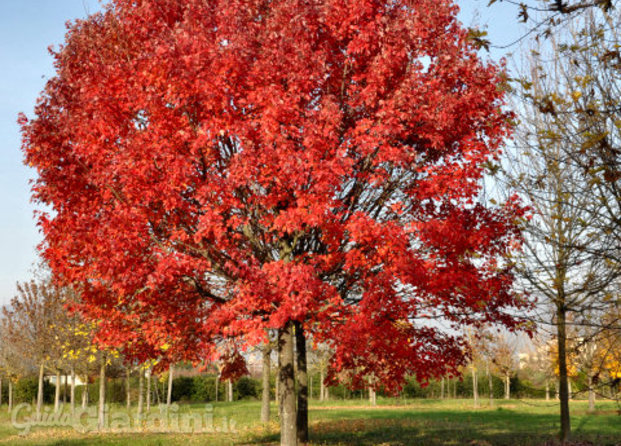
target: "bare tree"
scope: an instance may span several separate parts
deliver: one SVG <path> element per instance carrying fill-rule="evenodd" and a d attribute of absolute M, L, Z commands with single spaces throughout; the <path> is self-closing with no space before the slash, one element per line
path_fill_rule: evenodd
<path fill-rule="evenodd" d="M 4 332 L 7 340 L 22 357 L 30 358 L 36 365 L 38 369 L 37 419 L 41 418 L 43 402 L 43 382 L 46 368 L 50 367 L 55 371 L 54 362 L 61 357 L 56 329 L 56 327 L 60 320 L 66 317 L 66 312 L 63 305 L 66 297 L 66 290 L 55 287 L 48 281 L 33 281 L 17 284 L 17 296 L 12 299 L 9 306 L 3 308 L 3 319 L 6 323 Z"/>
<path fill-rule="evenodd" d="M 521 122 L 518 130 L 516 147 L 505 167 L 510 188 L 517 191 L 526 203 L 531 206 L 533 217 L 526 225 L 526 253 L 517 262 L 526 292 L 539 298 L 539 312 L 533 317 L 543 329 L 551 328 L 557 341 L 559 380 L 559 395 L 561 403 L 561 440 L 566 440 L 570 436 L 568 360 L 573 345 L 587 346 L 602 330 L 621 329 L 619 318 L 604 322 L 602 318 L 613 307 L 619 304 L 618 289 L 621 272 L 621 178 L 621 117 L 620 39 L 617 31 L 621 22 L 621 11 L 614 9 L 599 11 L 590 9 L 531 51 L 518 91 L 521 101 L 518 106 Z M 571 339 L 569 332 L 575 333 L 581 339 Z"/>

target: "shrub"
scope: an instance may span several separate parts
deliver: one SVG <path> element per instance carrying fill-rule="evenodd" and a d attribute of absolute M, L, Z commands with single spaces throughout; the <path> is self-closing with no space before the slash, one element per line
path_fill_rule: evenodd
<path fill-rule="evenodd" d="M 38 390 L 38 377 L 27 377 L 19 380 L 14 387 L 14 401 L 18 403 L 32 403 L 36 401 Z M 45 403 L 52 403 L 53 401 L 55 389 L 54 385 L 45 380 L 44 379 L 43 394 Z"/>

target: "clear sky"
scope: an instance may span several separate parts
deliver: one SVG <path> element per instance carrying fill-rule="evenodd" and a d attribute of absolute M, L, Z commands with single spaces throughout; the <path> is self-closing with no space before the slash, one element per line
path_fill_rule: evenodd
<path fill-rule="evenodd" d="M 29 200 L 30 195 L 28 180 L 34 173 L 22 164 L 19 130 L 16 121 L 18 112 L 24 112 L 31 117 L 35 102 L 47 79 L 53 75 L 52 59 L 47 50 L 49 45 L 57 45 L 63 41 L 66 21 L 84 17 L 100 8 L 98 0 L 0 0 L 0 60 L 2 64 L 0 71 L 0 305 L 7 303 L 14 294 L 16 281 L 28 280 L 32 275 L 33 264 L 37 261 L 36 246 L 41 239 L 33 219 L 33 207 Z M 522 29 L 516 20 L 517 10 L 511 4 L 499 2 L 488 8 L 488 0 L 457 0 L 462 10 L 459 18 L 468 26 L 475 25 L 488 28 L 491 41 L 500 47 L 519 38 Z M 493 49 L 490 57 L 497 59 L 505 54 L 506 50 Z"/>

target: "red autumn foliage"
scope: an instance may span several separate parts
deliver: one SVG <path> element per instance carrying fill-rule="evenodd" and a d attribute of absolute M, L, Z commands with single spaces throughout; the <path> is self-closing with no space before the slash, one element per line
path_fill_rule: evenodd
<path fill-rule="evenodd" d="M 500 145 L 510 132 L 510 115 L 503 111 L 502 71 L 497 65 L 483 63 L 455 16 L 456 8 L 449 0 L 184 0 L 113 0 L 105 11 L 71 25 L 64 45 L 54 53 L 57 75 L 49 81 L 30 121 L 21 116 L 26 162 L 37 168 L 33 199 L 50 207 L 38 220 L 45 235 L 44 254 L 59 280 L 81 289 L 85 315 L 102 320 L 101 338 L 136 347 L 138 356 L 174 353 L 180 359 L 197 360 L 213 353 L 216 343 L 231 338 L 251 344 L 263 339 L 266 328 L 280 328 L 289 320 L 302 321 L 308 334 L 335 347 L 334 370 L 354 373 L 354 380 L 370 374 L 389 386 L 414 370 L 422 380 L 451 371 L 465 359 L 462 326 L 493 322 L 515 329 L 518 323 L 506 311 L 526 306 L 511 293 L 513 277 L 501 258 L 520 244 L 515 221 L 524 212 L 516 202 L 490 209 L 477 201 L 485 164 L 498 158 Z"/>

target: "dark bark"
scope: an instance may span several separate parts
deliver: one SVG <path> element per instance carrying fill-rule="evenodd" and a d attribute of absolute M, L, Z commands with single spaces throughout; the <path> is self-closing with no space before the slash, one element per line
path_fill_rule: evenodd
<path fill-rule="evenodd" d="M 560 409 L 560 438 L 561 442 L 566 442 L 569 438 L 571 432 L 569 406 L 568 374 L 567 365 L 566 342 L 566 314 L 564 304 L 562 303 L 557 306 L 557 333 L 558 351 L 559 373 L 559 387 Z M 559 301 L 564 302 L 564 298 L 560 296 Z"/>
<path fill-rule="evenodd" d="M 295 327 L 296 357 L 296 362 L 297 368 L 296 372 L 297 378 L 297 435 L 299 443 L 307 443 L 309 438 L 308 423 L 308 383 L 307 362 L 306 339 L 302 323 L 296 322 Z"/>
<path fill-rule="evenodd" d="M 268 423 L 270 418 L 270 380 L 271 358 L 271 349 L 268 343 L 263 347 L 262 354 L 262 395 L 261 418 L 261 423 Z"/>

